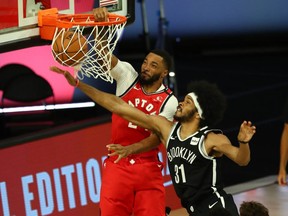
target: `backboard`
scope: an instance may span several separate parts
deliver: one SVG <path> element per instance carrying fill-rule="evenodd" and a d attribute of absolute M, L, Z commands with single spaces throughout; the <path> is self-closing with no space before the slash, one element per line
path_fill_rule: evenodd
<path fill-rule="evenodd" d="M 135 0 L 60 0 L 8 0 L 10 1 L 0 0 L 0 53 L 12 50 L 49 43 L 46 41 L 41 40 L 39 36 L 38 17 L 38 11 L 44 9 L 57 8 L 60 14 L 79 14 L 92 12 L 92 9 L 96 7 L 107 7 L 110 12 L 116 13 L 128 17 L 128 24 L 134 22 L 135 16 L 134 12 L 135 10 Z"/>
<path fill-rule="evenodd" d="M 127 22 L 128 25 L 134 22 L 135 18 L 135 0 L 95 0 L 94 3 L 94 8 L 99 7 L 105 7 L 107 8 L 109 12 L 117 14 L 128 17 Z"/>

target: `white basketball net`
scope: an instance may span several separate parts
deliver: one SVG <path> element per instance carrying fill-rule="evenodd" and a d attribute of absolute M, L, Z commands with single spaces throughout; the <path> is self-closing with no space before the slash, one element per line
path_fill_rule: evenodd
<path fill-rule="evenodd" d="M 86 53 L 84 52 L 85 56 L 78 64 L 76 59 L 75 61 L 76 63 L 72 65 L 68 65 L 66 60 L 61 62 L 61 64 L 69 67 L 73 66 L 75 70 L 75 76 L 82 80 L 84 76 L 89 77 L 93 77 L 96 79 L 99 77 L 105 81 L 113 83 L 113 79 L 110 74 L 111 66 L 111 60 L 113 52 L 125 26 L 126 22 L 118 24 L 114 24 L 103 26 L 84 26 L 76 25 L 69 29 L 61 28 L 56 28 L 53 40 L 52 41 L 52 52 L 56 53 L 53 49 L 53 45 L 57 37 L 61 37 L 66 31 L 72 31 L 76 34 L 80 34 L 85 36 L 88 47 L 88 51 Z M 82 44 L 82 48 L 76 53 L 72 56 L 70 56 L 68 60 L 73 60 L 73 56 L 77 56 L 78 53 L 83 52 L 83 47 L 87 44 Z M 92 22 L 88 17 L 86 21 L 87 23 Z M 66 54 L 65 48 L 61 54 Z M 58 61 L 62 59 L 57 58 Z M 73 19 L 70 21 L 73 22 Z"/>

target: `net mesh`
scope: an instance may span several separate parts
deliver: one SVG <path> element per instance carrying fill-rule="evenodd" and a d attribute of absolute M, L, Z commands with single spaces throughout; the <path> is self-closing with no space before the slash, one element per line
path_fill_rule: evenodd
<path fill-rule="evenodd" d="M 55 33 L 53 38 L 51 47 L 54 54 L 54 58 L 61 61 L 60 63 L 65 66 L 74 67 L 75 72 L 75 76 L 82 80 L 85 76 L 87 77 L 100 78 L 108 82 L 113 82 L 113 79 L 110 74 L 111 66 L 111 61 L 113 52 L 121 35 L 125 25 L 127 21 L 121 22 L 108 22 L 104 25 L 100 23 L 101 24 L 95 26 L 94 17 L 88 16 L 84 23 L 75 22 L 73 26 L 68 28 L 56 27 Z M 71 56 L 67 51 L 67 48 L 63 47 L 62 52 L 61 53 L 57 53 L 53 45 L 56 43 L 58 37 L 62 37 L 67 31 L 71 31 L 74 34 L 80 35 L 85 37 L 85 43 L 81 43 L 79 50 Z M 65 59 L 57 58 L 57 56 L 65 54 L 68 57 Z M 74 23 L 74 18 L 72 17 L 69 22 Z M 79 59 L 79 54 L 85 55 L 84 57 Z M 68 43 L 72 43 L 73 37 L 71 39 Z M 89 25 L 92 21 L 94 25 Z M 88 50 L 83 51 L 83 47 Z M 73 64 L 70 64 L 72 60 Z"/>

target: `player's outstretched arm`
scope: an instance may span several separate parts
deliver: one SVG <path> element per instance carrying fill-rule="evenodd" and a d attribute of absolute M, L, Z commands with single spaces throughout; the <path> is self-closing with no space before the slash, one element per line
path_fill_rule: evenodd
<path fill-rule="evenodd" d="M 120 98 L 112 94 L 101 91 L 79 80 L 74 78 L 69 72 L 61 69 L 55 66 L 50 67 L 51 71 L 64 75 L 69 84 L 73 86 L 78 88 L 95 102 L 111 112 L 112 112 L 139 126 L 156 132 L 156 133 L 160 133 L 160 124 L 162 124 L 158 122 L 163 122 L 164 117 L 158 116 L 153 116 L 147 115 L 139 110 L 129 105 Z M 166 119 L 168 122 L 169 125 L 169 121 Z"/>

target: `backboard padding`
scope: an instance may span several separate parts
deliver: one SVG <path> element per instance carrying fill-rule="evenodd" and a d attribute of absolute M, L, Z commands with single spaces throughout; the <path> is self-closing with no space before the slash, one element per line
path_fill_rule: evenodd
<path fill-rule="evenodd" d="M 16 43 L 20 41 L 26 41 L 32 38 L 39 36 L 38 17 L 38 11 L 42 9 L 40 8 L 47 9 L 49 8 L 44 8 L 40 1 L 30 0 L 9 0 L 0 6 L 0 46 L 3 46 L 7 44 Z M 44 0 L 41 2 L 49 2 L 49 6 L 58 8 L 59 13 L 67 14 L 82 13 L 86 13 L 93 10 L 94 0 L 60 0 Z"/>

